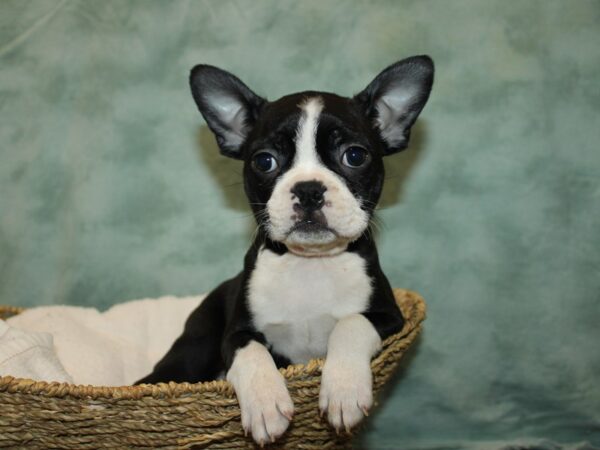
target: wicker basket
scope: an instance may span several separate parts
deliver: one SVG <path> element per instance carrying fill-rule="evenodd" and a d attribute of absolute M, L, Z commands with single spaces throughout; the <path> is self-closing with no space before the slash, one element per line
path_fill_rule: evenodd
<path fill-rule="evenodd" d="M 0 448 L 18 448 L 37 449 L 158 448 L 169 449 L 182 448 L 253 449 L 255 445 L 250 437 L 245 437 L 241 425 L 239 407 L 232 387 L 227 381 L 216 381 L 196 384 L 180 383 L 118 387 L 102 387 L 40 382 L 5 376 L 0 378 Z M 318 449 L 347 448 L 352 437 L 343 432 L 339 437 L 325 419 L 319 417 L 318 400 L 322 360 L 311 360 L 305 365 L 293 365 L 281 370 L 286 379 L 295 408 L 294 419 L 283 437 L 267 448 L 280 449 Z M 403 331 L 384 340 L 382 351 L 372 360 L 375 392 L 379 391 L 398 364 L 400 359 L 418 334 L 425 316 L 425 304 L 420 296 L 410 291 L 395 289 L 395 294 L 398 304 L 407 320 Z M 20 313 L 20 308 L 0 306 L 0 319 Z"/>

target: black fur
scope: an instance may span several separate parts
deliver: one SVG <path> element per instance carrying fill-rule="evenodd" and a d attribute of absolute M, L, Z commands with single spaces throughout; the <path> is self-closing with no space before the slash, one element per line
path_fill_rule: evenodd
<path fill-rule="evenodd" d="M 406 148 L 411 127 L 427 100 L 433 79 L 433 65 L 430 57 L 420 56 L 401 61 L 387 68 L 354 98 L 341 97 L 335 94 L 309 91 L 286 96 L 274 102 L 268 102 L 255 94 L 235 76 L 211 66 L 201 65 L 194 68 L 190 78 L 193 95 L 199 108 L 216 137 L 222 153 L 244 161 L 244 188 L 258 224 L 266 220 L 265 207 L 279 175 L 289 169 L 294 158 L 296 131 L 301 114 L 298 105 L 307 97 L 318 95 L 323 99 L 324 107 L 319 118 L 316 140 L 317 151 L 324 164 L 343 179 L 352 193 L 362 200 L 363 207 L 371 217 L 381 193 L 384 177 L 383 156 Z M 187 320 L 184 331 L 152 373 L 138 382 L 183 381 L 195 382 L 211 380 L 231 366 L 236 350 L 243 347 L 251 340 L 256 340 L 269 348 L 278 367 L 291 363 L 285 355 L 274 354 L 264 335 L 254 327 L 247 302 L 247 285 L 255 266 L 259 249 L 262 245 L 279 255 L 289 251 L 282 243 L 271 241 L 262 226 L 245 257 L 243 270 L 235 277 L 223 283 L 211 293 Z M 382 339 L 402 329 L 404 320 L 395 303 L 391 287 L 379 264 L 376 247 L 369 233 L 365 233 L 346 249 L 364 258 L 373 289 L 364 315 L 373 325 Z M 389 90 L 406 84 L 414 94 L 404 110 L 396 111 L 389 126 L 398 127 L 400 140 L 390 143 L 374 124 L 377 114 L 377 105 Z M 363 167 L 352 169 L 341 163 L 341 155 L 351 145 L 358 145 L 369 150 L 369 162 Z M 244 118 L 243 126 L 211 105 L 209 94 L 215 90 L 233 104 L 239 105 L 239 112 Z M 266 148 L 275 153 L 279 162 L 278 170 L 268 174 L 257 170 L 252 163 L 253 155 Z M 232 140 L 231 127 L 237 127 Z M 238 135 L 244 136 L 242 142 L 238 142 Z"/>

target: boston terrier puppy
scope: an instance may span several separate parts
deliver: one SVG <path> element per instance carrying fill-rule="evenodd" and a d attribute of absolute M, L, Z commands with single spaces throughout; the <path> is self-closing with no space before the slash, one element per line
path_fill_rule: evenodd
<path fill-rule="evenodd" d="M 383 339 L 403 328 L 404 319 L 395 302 L 390 284 L 382 271 L 369 225 L 382 190 L 384 178 L 383 157 L 407 148 L 411 128 L 428 99 L 433 81 L 433 61 L 427 56 L 413 56 L 387 67 L 361 92 L 350 99 L 327 92 L 308 91 L 288 95 L 271 102 L 255 94 L 237 77 L 213 66 L 199 65 L 191 70 L 190 83 L 194 100 L 216 139 L 222 155 L 242 160 L 244 188 L 259 229 L 245 257 L 243 271 L 211 292 L 187 320 L 183 333 L 150 374 L 137 383 L 212 381 L 224 373 L 233 386 L 240 404 L 242 425 L 260 445 L 282 436 L 292 419 L 294 406 L 278 368 L 294 363 L 304 363 L 313 358 L 326 357 L 322 372 L 319 406 L 334 428 L 350 430 L 366 415 L 373 402 L 370 361 L 380 348 Z"/>

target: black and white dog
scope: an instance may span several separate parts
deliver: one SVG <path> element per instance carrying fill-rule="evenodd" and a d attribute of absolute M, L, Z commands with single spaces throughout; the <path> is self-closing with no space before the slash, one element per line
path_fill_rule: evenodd
<path fill-rule="evenodd" d="M 181 335 L 151 374 L 137 383 L 177 381 L 199 382 L 216 379 L 222 372 L 233 385 L 239 401 L 244 429 L 259 443 L 272 441 L 286 431 L 293 414 L 293 405 L 283 378 L 276 368 L 324 356 L 319 406 L 335 429 L 350 429 L 362 419 L 372 404 L 372 376 L 369 361 L 380 348 L 383 339 L 402 328 L 404 320 L 395 302 L 390 285 L 380 267 L 375 244 L 368 229 L 384 181 L 383 157 L 407 148 L 411 127 L 427 101 L 433 82 L 433 62 L 428 56 L 415 56 L 396 63 L 383 70 L 362 92 L 352 98 L 314 91 L 292 94 L 271 102 L 258 96 L 234 75 L 212 66 L 198 65 L 192 70 L 190 80 L 193 96 L 224 155 L 244 161 L 244 187 L 258 225 L 258 233 L 246 255 L 242 272 L 217 287 L 190 316 Z"/>

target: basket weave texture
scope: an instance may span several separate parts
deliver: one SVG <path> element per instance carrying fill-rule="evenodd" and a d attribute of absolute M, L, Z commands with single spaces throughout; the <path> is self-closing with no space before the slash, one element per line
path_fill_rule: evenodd
<path fill-rule="evenodd" d="M 227 381 L 215 381 L 203 383 L 162 383 L 154 385 L 115 387 L 88 386 L 54 382 L 50 383 L 4 376 L 0 378 L 0 448 L 54 449 L 145 448 L 175 449 L 179 448 L 252 449 L 256 447 L 250 437 L 245 437 L 241 425 L 239 406 L 232 387 Z M 343 432 L 339 437 L 325 419 L 319 417 L 318 400 L 323 359 L 314 359 L 303 365 L 292 365 L 279 371 L 284 375 L 295 408 L 294 419 L 285 434 L 275 444 L 269 445 L 267 449 L 339 449 L 348 447 L 352 437 Z M 379 391 L 393 372 L 405 352 L 419 333 L 425 316 L 425 303 L 419 295 L 407 290 L 395 289 L 394 294 L 406 320 L 404 328 L 384 341 L 382 350 L 372 361 L 374 392 Z M 0 319 L 22 312 L 21 308 L 0 306 Z"/>

